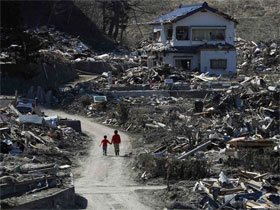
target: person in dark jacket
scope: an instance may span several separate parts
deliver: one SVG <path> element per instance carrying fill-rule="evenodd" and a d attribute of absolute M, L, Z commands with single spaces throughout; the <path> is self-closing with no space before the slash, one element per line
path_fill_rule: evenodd
<path fill-rule="evenodd" d="M 116 131 L 115 129 L 114 134 L 112 137 L 111 144 L 112 144 L 114 145 L 115 153 L 116 156 L 120 156 L 119 155 L 120 148 L 119 148 L 121 141 L 120 134 L 119 136 L 117 129 Z"/>

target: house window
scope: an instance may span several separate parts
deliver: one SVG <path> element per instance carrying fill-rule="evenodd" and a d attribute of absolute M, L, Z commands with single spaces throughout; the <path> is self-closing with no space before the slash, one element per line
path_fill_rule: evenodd
<path fill-rule="evenodd" d="M 192 32 L 192 40 L 195 41 L 205 41 L 203 40 L 210 41 L 224 41 L 225 39 L 225 29 L 193 29 Z"/>
<path fill-rule="evenodd" d="M 154 32 L 153 36 L 154 34 L 154 41 L 158 42 L 160 37 L 160 31 L 156 31 L 158 32 Z"/>
<path fill-rule="evenodd" d="M 226 69 L 227 67 L 227 60 L 225 59 L 214 59 L 210 60 L 211 65 L 211 69 Z"/>
<path fill-rule="evenodd" d="M 173 28 L 168 28 L 167 31 L 167 40 L 171 40 L 172 38 L 173 32 Z"/>
<path fill-rule="evenodd" d="M 175 62 L 175 67 L 176 67 L 181 70 L 185 70 L 190 71 L 191 69 L 191 60 L 189 59 L 176 59 Z"/>
<path fill-rule="evenodd" d="M 188 27 L 186 26 L 177 26 L 176 29 L 176 39 L 179 40 L 189 40 L 188 29 Z"/>

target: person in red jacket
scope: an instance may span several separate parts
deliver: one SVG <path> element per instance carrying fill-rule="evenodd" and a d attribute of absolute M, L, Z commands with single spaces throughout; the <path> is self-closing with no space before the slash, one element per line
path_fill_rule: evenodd
<path fill-rule="evenodd" d="M 111 143 L 113 143 L 115 151 L 115 155 L 118 156 L 119 156 L 119 152 L 120 150 L 119 146 L 121 142 L 120 134 L 119 136 L 117 129 L 116 131 L 115 129 L 114 134 L 112 137 Z"/>
<path fill-rule="evenodd" d="M 105 135 L 103 140 L 101 142 L 100 146 L 103 145 L 102 149 L 103 147 L 103 155 L 106 156 L 107 156 L 107 143 L 112 144 L 112 143 L 108 141 L 107 136 Z"/>

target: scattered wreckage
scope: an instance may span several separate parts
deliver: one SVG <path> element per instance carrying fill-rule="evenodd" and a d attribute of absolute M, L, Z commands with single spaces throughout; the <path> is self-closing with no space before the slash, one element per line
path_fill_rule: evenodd
<path fill-rule="evenodd" d="M 125 130 L 135 134 L 140 134 L 144 136 L 137 139 L 135 144 L 140 145 L 135 168 L 138 173 L 137 180 L 148 182 L 161 177 L 174 183 L 175 180 L 202 179 L 201 184 L 196 188 L 206 196 L 197 207 L 204 209 L 234 208 L 241 205 L 245 208 L 269 207 L 277 209 L 280 205 L 272 199 L 279 197 L 279 181 L 277 177 L 280 169 L 279 160 L 280 131 L 279 126 L 279 75 L 239 76 L 234 80 L 212 77 L 202 74 L 189 74 L 181 73 L 194 87 L 203 92 L 206 87 L 209 91 L 201 97 L 175 96 L 160 94 L 149 96 L 132 97 L 126 96 L 115 96 L 108 91 L 108 77 L 99 77 L 71 92 L 71 96 L 68 102 L 61 104 L 64 109 L 94 118 L 107 125 L 121 127 Z M 247 174 L 251 171 L 252 177 L 231 181 L 231 187 L 225 186 L 218 181 L 220 172 L 231 174 L 239 170 Z M 257 190 L 250 185 L 253 181 L 263 184 L 270 184 L 274 191 Z M 95 103 L 93 95 L 98 93 L 106 95 L 106 101 L 102 105 Z M 121 88 L 122 82 L 126 85 L 131 82 L 122 75 L 123 80 L 116 79 L 115 84 L 110 89 Z M 145 84 L 149 77 L 139 76 L 143 81 L 137 84 L 133 82 L 131 88 Z M 152 86 L 162 88 L 160 77 Z M 260 193 L 257 198 L 248 199 L 248 194 Z M 263 180 L 262 174 L 271 178 L 272 182 Z M 167 77 L 177 70 L 162 74 Z M 70 92 L 60 98 L 66 99 Z M 137 70 L 136 74 L 147 74 Z M 150 90 L 150 83 L 146 89 Z M 207 179 L 214 179 L 208 183 Z M 216 82 L 221 82 L 220 87 Z M 104 85 L 100 85 L 103 81 Z"/>
<path fill-rule="evenodd" d="M 81 44 L 81 53 L 78 48 L 73 52 L 61 50 L 63 59 L 67 58 L 73 62 L 81 62 L 85 60 L 98 60 L 119 62 L 130 61 L 127 70 L 120 68 L 113 68 L 111 84 L 108 72 L 104 72 L 102 76 L 96 76 L 93 80 L 70 87 L 50 92 L 44 92 L 38 87 L 36 92 L 34 87 L 30 89 L 27 95 L 38 98 L 41 103 L 51 103 L 59 106 L 65 110 L 95 118 L 105 124 L 118 127 L 135 134 L 144 135 L 135 141 L 139 146 L 139 153 L 135 169 L 139 173 L 137 179 L 145 182 L 161 177 L 167 182 L 171 180 L 191 179 L 199 182 L 193 185 L 195 192 L 203 194 L 203 199 L 199 200 L 197 208 L 207 209 L 240 208 L 279 208 L 279 203 L 275 202 L 279 196 L 279 146 L 280 142 L 279 117 L 279 41 L 275 40 L 270 42 L 258 44 L 237 38 L 237 48 L 239 52 L 238 76 L 235 78 L 213 77 L 195 72 L 183 72 L 166 65 L 154 67 L 149 69 L 141 65 L 146 63 L 145 44 L 138 49 L 133 58 L 126 57 L 122 59 L 108 54 L 88 56 L 89 51 Z M 1 143 L 6 152 L 0 154 L 4 164 L 2 172 L 5 176 L 20 177 L 25 177 L 26 173 L 13 172 L 20 165 L 16 162 L 10 169 L 6 164 L 6 159 L 19 161 L 22 153 L 28 153 L 28 163 L 37 165 L 26 170 L 28 175 L 33 171 L 44 173 L 49 170 L 50 175 L 60 170 L 67 170 L 71 163 L 67 149 L 71 149 L 71 144 L 83 147 L 87 142 L 83 137 L 76 135 L 80 127 L 79 122 L 70 123 L 66 121 L 62 122 L 57 117 L 27 116 L 19 116 L 15 107 L 1 109 L 1 117 L 4 127 L 1 127 Z M 142 92 L 142 96 L 135 97 L 114 95 L 112 91 L 135 91 Z M 30 190 L 34 190 L 55 185 L 55 181 L 51 179 L 38 187 Z M 43 158 L 53 153 L 58 157 L 54 160 Z M 199 96 L 191 95 L 194 90 L 200 92 Z M 78 47 L 79 42 L 72 42 L 72 47 Z M 144 90 L 152 92 L 147 96 L 143 95 Z M 61 183 L 64 179 L 56 179 L 56 183 Z M 49 30 L 46 36 L 51 36 L 53 32 Z M 45 56 L 49 52 L 41 51 Z M 227 178 L 225 174 L 229 174 L 231 178 Z M 175 197 L 167 198 L 173 201 Z M 40 32 L 33 31 L 35 35 Z M 156 89 L 160 91 L 153 94 Z M 64 40 L 59 38 L 60 42 Z"/>
<path fill-rule="evenodd" d="M 12 105 L 0 109 L 0 139 L 1 143 L 0 152 L 1 163 L 0 170 L 0 179 L 1 191 L 0 196 L 1 200 L 0 204 L 2 209 L 25 208 L 25 209 L 34 208 L 42 208 L 42 203 L 48 200 L 53 200 L 53 202 L 46 202 L 45 208 L 57 208 L 74 206 L 75 195 L 73 181 L 73 175 L 71 171 L 72 165 L 75 165 L 75 159 L 86 150 L 89 139 L 85 136 L 81 134 L 81 126 L 79 121 L 65 119 L 61 119 L 57 116 L 46 117 L 46 116 L 28 113 L 22 114 L 16 107 Z"/>

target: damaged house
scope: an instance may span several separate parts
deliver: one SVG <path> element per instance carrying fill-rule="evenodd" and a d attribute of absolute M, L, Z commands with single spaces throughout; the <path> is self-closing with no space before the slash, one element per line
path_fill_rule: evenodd
<path fill-rule="evenodd" d="M 204 3 L 184 6 L 181 6 L 176 10 L 155 19 L 150 23 L 153 27 L 154 37 L 155 43 L 151 49 L 148 59 L 148 66 L 151 67 L 158 64 L 168 64 L 187 71 L 193 71 L 198 70 L 204 73 L 209 72 L 210 75 L 231 74 L 236 73 L 236 51 L 234 43 L 235 25 L 237 21 L 231 17 L 211 7 L 205 2 Z"/>

